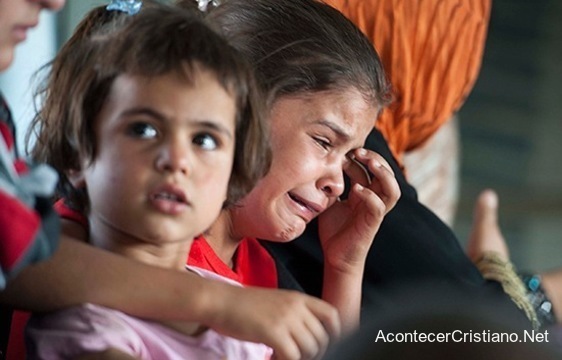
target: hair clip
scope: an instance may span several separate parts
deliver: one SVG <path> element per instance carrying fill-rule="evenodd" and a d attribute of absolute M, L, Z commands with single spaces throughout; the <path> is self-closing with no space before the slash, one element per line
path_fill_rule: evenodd
<path fill-rule="evenodd" d="M 112 0 L 110 4 L 107 5 L 106 10 L 110 11 L 113 10 L 124 12 L 128 14 L 128 15 L 132 15 L 137 14 L 140 10 L 142 6 L 142 0 Z"/>
<path fill-rule="evenodd" d="M 204 12 L 208 10 L 209 7 L 209 9 L 214 8 L 220 5 L 221 4 L 221 0 L 197 0 L 199 10 Z"/>

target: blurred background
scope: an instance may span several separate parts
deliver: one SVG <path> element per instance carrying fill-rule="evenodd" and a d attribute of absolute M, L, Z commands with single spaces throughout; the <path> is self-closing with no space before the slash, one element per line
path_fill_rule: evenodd
<path fill-rule="evenodd" d="M 448 204 L 449 221 L 463 243 L 467 238 L 472 220 L 472 208 L 477 194 L 485 188 L 494 188 L 500 196 L 500 223 L 510 247 L 512 258 L 519 269 L 539 271 L 562 265 L 562 117 L 562 0 L 494 0 L 483 64 L 479 78 L 473 91 L 453 122 L 436 135 L 455 140 L 454 151 L 446 152 L 446 159 L 453 185 L 435 191 L 456 200 Z M 18 123 L 18 141 L 24 149 L 24 136 L 33 113 L 32 91 L 33 73 L 54 55 L 58 46 L 66 39 L 84 13 L 93 6 L 107 3 L 99 0 L 68 0 L 65 9 L 57 15 L 46 14 L 41 21 L 41 26 L 29 34 L 29 41 L 17 49 L 15 66 L 0 76 L 0 85 L 10 104 Z M 414 155 L 409 160 L 415 162 L 423 159 Z"/>
<path fill-rule="evenodd" d="M 461 239 L 465 239 L 471 221 L 472 207 L 476 194 L 486 186 L 496 189 L 500 197 L 500 222 L 510 246 L 513 260 L 519 268 L 541 270 L 562 265 L 562 21 L 562 2 L 558 0 L 494 0 L 482 69 L 476 86 L 459 114 L 461 150 L 460 163 L 460 198 L 455 228 Z"/>

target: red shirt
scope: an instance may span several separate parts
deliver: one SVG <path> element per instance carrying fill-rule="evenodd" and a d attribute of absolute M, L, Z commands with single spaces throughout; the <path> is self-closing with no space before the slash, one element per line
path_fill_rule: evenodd
<path fill-rule="evenodd" d="M 247 286 L 255 286 L 273 288 L 278 288 L 277 273 L 275 262 L 267 250 L 254 238 L 243 238 L 238 247 L 233 260 L 234 268 L 232 269 L 219 258 L 203 236 L 198 236 L 193 243 L 188 258 L 187 264 L 199 267 L 210 271 L 238 282 Z M 88 228 L 88 220 L 84 215 L 70 208 L 60 199 L 55 205 L 55 209 L 62 218 L 76 222 Z"/>
<path fill-rule="evenodd" d="M 205 238 L 201 236 L 195 239 L 192 245 L 188 261 L 188 265 L 193 265 L 211 271 L 247 286 L 255 286 L 273 288 L 277 288 L 277 272 L 275 262 L 272 257 L 262 245 L 254 238 L 243 238 L 236 252 L 233 260 L 234 268 L 232 269 L 219 258 L 208 243 Z"/>

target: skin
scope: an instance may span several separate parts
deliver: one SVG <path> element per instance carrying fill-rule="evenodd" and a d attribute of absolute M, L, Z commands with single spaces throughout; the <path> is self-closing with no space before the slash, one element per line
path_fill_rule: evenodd
<path fill-rule="evenodd" d="M 118 79 L 100 113 L 96 130 L 101 149 L 92 163 L 84 162 L 84 171 L 71 171 L 70 176 L 75 186 L 86 186 L 92 198 L 92 241 L 98 246 L 126 256 L 120 256 L 98 249 L 75 240 L 87 236 L 79 226 L 65 222 L 59 248 L 51 259 L 28 267 L 12 280 L 0 295 L 0 302 L 22 309 L 37 311 L 51 311 L 88 302 L 124 311 L 134 316 L 170 322 L 184 321 L 180 328 L 188 334 L 194 330 L 188 323 L 202 324 L 226 335 L 243 340 L 263 343 L 273 348 L 277 359 L 301 359 L 312 358 L 326 349 L 331 338 L 338 338 L 342 329 L 337 311 L 327 303 L 309 296 L 290 291 L 242 288 L 202 279 L 185 271 L 184 266 L 190 243 L 184 242 L 207 228 L 219 212 L 226 195 L 226 186 L 232 163 L 233 139 L 233 100 L 204 112 L 202 105 L 225 93 L 215 80 L 189 94 L 169 76 L 149 81 L 124 77 Z M 154 187 L 160 188 L 162 178 L 179 182 L 193 204 L 201 204 L 177 215 L 173 204 L 155 204 L 150 200 Z M 222 126 L 215 120 L 225 108 L 230 108 L 229 126 Z M 211 154 L 206 149 L 210 138 L 213 134 L 222 147 Z M 134 116 L 122 116 L 140 105 L 145 109 Z M 57 284 L 44 289 L 35 285 L 40 276 L 42 284 Z M 152 265 L 159 264 L 175 270 L 160 270 Z M 187 96 L 197 96 L 193 103 L 182 100 Z M 163 234 L 168 232 L 172 240 L 163 242 Z M 138 208 L 134 214 L 124 210 L 128 207 Z M 199 228 L 185 227 L 188 223 L 197 223 Z M 125 155 L 132 160 L 125 163 L 121 160 Z M 314 351 L 310 350 L 309 342 L 314 344 Z M 135 220 L 136 215 L 144 221 Z"/>
<path fill-rule="evenodd" d="M 557 268 L 559 269 L 554 269 L 541 274 L 542 284 L 544 289 L 552 303 L 557 323 L 560 324 L 562 323 L 562 286 L 560 286 L 562 283 L 562 268 Z"/>
<path fill-rule="evenodd" d="M 207 280 L 185 271 L 170 270 L 152 266 L 108 252 L 63 236 L 58 249 L 50 259 L 28 267 L 18 274 L 0 294 L 0 302 L 28 311 L 52 311 L 89 302 L 123 311 L 133 316 L 162 321 L 182 321 L 203 324 L 223 334 L 243 340 L 263 343 L 273 348 L 277 359 L 301 359 L 305 349 L 295 340 L 311 336 L 325 349 L 330 339 L 338 338 L 341 333 L 341 326 L 337 311 L 327 303 L 319 299 L 292 291 L 236 287 L 225 283 Z M 308 324 L 319 320 L 324 327 L 319 335 L 308 328 Z"/>
<path fill-rule="evenodd" d="M 44 9 L 56 11 L 63 7 L 65 0 L 0 0 L 0 71 L 6 70 L 13 61 L 15 48 L 20 43 L 26 40 L 27 32 L 38 24 L 40 12 Z"/>
<path fill-rule="evenodd" d="M 473 262 L 477 262 L 485 252 L 493 252 L 497 254 L 507 261 L 510 261 L 509 248 L 500 228 L 498 219 L 499 201 L 497 193 L 491 189 L 486 189 L 480 193 L 474 207 L 474 220 L 467 246 L 467 254 Z M 562 269 L 559 268 L 541 273 L 541 283 L 548 297 L 552 303 L 557 322 L 562 324 L 562 311 L 557 309 L 562 309 L 562 275 Z"/>
<path fill-rule="evenodd" d="M 73 186 L 87 189 L 90 201 L 89 223 L 90 227 L 89 241 L 96 246 L 148 264 L 180 270 L 185 269 L 185 256 L 189 251 L 193 238 L 210 226 L 220 211 L 225 200 L 234 157 L 236 101 L 218 82 L 214 74 L 196 65 L 192 83 L 187 83 L 174 73 L 152 78 L 124 75 L 119 76 L 113 83 L 108 97 L 95 120 L 94 129 L 98 151 L 93 161 L 83 160 L 83 170 L 72 171 Z M 167 325 L 187 334 L 194 334 L 199 328 L 198 324 L 182 323 L 171 323 Z M 97 355 L 103 358 L 120 358 L 119 352 L 106 351 Z M 216 106 L 206 106 L 208 100 Z"/>
<path fill-rule="evenodd" d="M 187 222 L 198 220 L 210 224 L 220 209 L 224 200 L 233 157 L 234 102 L 210 75 L 203 73 L 199 86 L 193 87 L 178 86 L 176 74 L 150 80 L 122 76 L 117 79 L 100 113 L 95 127 L 99 151 L 93 162 L 88 164 L 83 171 L 75 171 L 72 176 L 76 185 L 85 185 L 92 200 L 90 219 L 92 241 L 127 257 L 147 263 L 170 260 L 169 267 L 181 269 L 183 287 L 188 274 L 184 271 L 185 258 L 190 246 L 177 246 L 187 243 L 205 227 L 201 225 L 186 227 Z M 246 289 L 242 292 L 206 280 L 205 288 L 192 282 L 188 288 L 203 300 L 194 302 L 188 312 L 192 316 L 203 316 L 201 323 L 227 335 L 234 335 L 242 340 L 257 341 L 272 345 L 279 359 L 308 358 L 299 339 L 311 339 L 322 351 L 327 347 L 330 337 L 339 335 L 339 323 L 336 312 L 321 301 L 295 292 Z M 175 204 L 155 204 L 152 198 L 154 185 L 160 190 L 160 179 L 172 176 L 185 186 L 192 208 L 178 214 L 175 210 Z M 198 328 L 187 324 L 177 325 L 178 316 L 173 315 L 173 327 L 186 333 L 192 333 Z M 106 259 L 103 264 L 113 275 L 127 278 L 111 265 L 113 260 Z M 199 105 L 206 102 L 201 100 L 215 100 L 220 105 L 211 108 Z M 137 291 L 123 291 L 130 302 Z M 77 264 L 64 260 L 67 266 L 76 269 Z M 68 250 L 67 243 L 54 256 Z M 112 275 L 102 273 L 97 274 L 105 279 Z M 171 277 L 169 273 L 163 280 L 166 285 Z M 250 321 L 243 320 L 243 313 L 250 316 Z M 76 281 L 85 282 L 84 273 Z M 160 308 L 159 318 L 163 317 L 165 310 Z M 212 194 L 204 194 L 198 187 L 205 189 Z M 90 299 L 91 294 L 85 294 L 84 299 Z M 52 268 L 45 272 L 52 275 Z M 160 285 L 153 292 L 160 292 Z M 127 207 L 138 207 L 132 211 Z M 231 307 L 241 301 L 239 306 Z"/>
<path fill-rule="evenodd" d="M 223 284 L 205 281 L 189 274 L 160 269 L 121 257 L 83 244 L 67 236 L 62 236 L 59 249 L 51 260 L 32 266 L 22 272 L 0 296 L 0 300 L 18 307 L 40 311 L 54 310 L 88 301 L 125 311 L 133 315 L 155 319 L 182 319 L 206 324 L 220 331 L 241 338 L 266 343 L 274 348 L 279 359 L 292 358 L 299 347 L 288 334 L 296 334 L 304 321 L 296 315 L 303 313 L 322 320 L 327 332 L 335 336 L 339 333 L 339 322 L 333 308 L 320 301 L 299 294 L 258 289 L 239 289 Z M 36 10 L 36 6 L 53 10 L 60 8 L 65 1 L 0 0 L 0 71 L 6 70 L 12 59 L 14 43 L 11 24 L 34 25 L 38 16 L 31 16 Z M 26 9 L 22 18 L 12 9 Z M 272 314 L 268 319 L 263 314 Z M 232 307 L 231 303 L 237 303 L 237 307 Z M 36 282 L 41 277 L 41 283 Z"/>
<path fill-rule="evenodd" d="M 151 79 L 122 75 L 115 80 L 107 100 L 97 118 L 95 126 L 98 153 L 92 163 L 85 162 L 84 170 L 73 174 L 75 186 L 86 186 L 90 199 L 90 240 L 94 245 L 149 264 L 182 270 L 185 265 L 185 255 L 189 250 L 192 239 L 211 225 L 218 215 L 225 200 L 234 157 L 236 104 L 234 100 L 217 81 L 215 75 L 202 69 L 197 69 L 191 85 L 173 73 Z M 206 106 L 210 102 L 216 106 Z"/>
<path fill-rule="evenodd" d="M 27 311 L 54 311 L 88 302 L 116 309 L 138 317 L 163 321 L 182 321 L 203 324 L 223 334 L 244 340 L 263 343 L 273 348 L 276 359 L 300 359 L 305 350 L 295 339 L 313 336 L 321 349 L 325 349 L 330 339 L 338 338 L 341 333 L 340 319 L 335 308 L 325 302 L 307 295 L 289 291 L 237 287 L 219 282 L 209 281 L 190 273 L 156 267 L 93 247 L 75 239 L 86 239 L 84 230 L 75 224 L 64 222 L 58 249 L 50 259 L 27 267 L 8 283 L 6 288 L 0 292 L 0 303 Z M 63 6 L 64 0 L 0 0 L 0 71 L 4 71 L 12 62 L 15 45 L 21 41 L 21 36 L 14 38 L 13 31 L 24 32 L 37 23 L 40 9 L 57 10 Z M 319 321 L 323 328 L 313 333 L 306 324 Z"/>
<path fill-rule="evenodd" d="M 213 226 L 207 239 L 212 247 L 227 264 L 232 264 L 235 249 L 244 236 L 251 236 L 272 241 L 283 242 L 290 241 L 300 235 L 311 220 L 320 214 L 319 227 L 325 259 L 325 267 L 323 299 L 331 303 L 339 310 L 345 331 L 351 331 L 358 325 L 363 271 L 367 253 L 384 216 L 395 204 L 400 195 L 399 187 L 387 162 L 379 155 L 361 148 L 378 113 L 378 109 L 370 104 L 360 92 L 352 87 L 342 91 L 315 93 L 298 96 L 287 96 L 279 99 L 273 104 L 269 119 L 271 124 L 272 164 L 270 171 L 233 211 L 223 213 Z M 337 200 L 344 190 L 344 171 L 350 176 L 353 186 L 349 198 L 344 201 Z M 359 166 L 369 169 L 374 179 L 370 184 Z M 313 351 L 314 343 L 307 346 Z"/>
<path fill-rule="evenodd" d="M 290 241 L 302 233 L 310 221 L 334 203 L 344 190 L 343 166 L 348 162 L 347 156 L 350 151 L 361 147 L 370 131 L 378 109 L 367 103 L 359 92 L 353 91 L 310 94 L 305 96 L 281 98 L 273 105 L 269 119 L 271 126 L 272 167 L 268 173 L 241 203 L 241 210 L 234 213 L 235 231 L 242 234 L 280 242 Z M 259 209 L 251 216 L 247 216 L 252 212 Z"/>

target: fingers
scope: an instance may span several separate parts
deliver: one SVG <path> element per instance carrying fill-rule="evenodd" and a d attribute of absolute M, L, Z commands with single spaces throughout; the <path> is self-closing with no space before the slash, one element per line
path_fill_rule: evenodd
<path fill-rule="evenodd" d="M 366 166 L 371 171 L 371 166 L 369 166 L 369 162 L 373 165 L 377 163 L 385 167 L 393 176 L 395 175 L 389 163 L 385 160 L 383 156 L 373 151 L 362 148 L 363 149 L 357 149 L 354 153 L 354 159 L 359 162 Z"/>
<path fill-rule="evenodd" d="M 317 298 L 309 297 L 308 299 L 309 303 L 309 307 L 315 318 L 319 320 L 319 322 L 328 334 L 330 339 L 338 339 L 341 335 L 342 331 L 340 319 L 338 311 L 332 306 L 326 302 Z"/>
<path fill-rule="evenodd" d="M 331 339 L 339 338 L 341 334 L 341 326 L 339 316 L 337 310 L 327 303 L 318 299 L 306 296 L 305 300 L 306 302 L 302 319 L 293 330 L 292 337 L 298 348 L 300 353 L 299 359 L 317 359 L 322 357 L 326 350 L 329 344 Z"/>
<path fill-rule="evenodd" d="M 313 358 L 322 351 L 321 345 L 324 340 L 322 337 L 326 338 L 328 337 L 326 333 L 320 335 L 320 341 L 310 332 L 304 322 L 300 321 L 294 321 L 294 324 L 288 328 L 284 327 L 278 331 L 273 331 L 276 335 L 270 345 L 274 351 L 274 359 L 283 360 L 294 360 L 311 359 Z"/>
<path fill-rule="evenodd" d="M 474 207 L 474 219 L 467 244 L 467 255 L 474 261 L 479 260 L 484 253 L 491 251 L 495 252 L 505 259 L 509 260 L 509 250 L 507 244 L 499 226 L 498 219 L 498 196 L 496 192 L 490 189 L 481 192 Z"/>
<path fill-rule="evenodd" d="M 341 326 L 338 313 L 334 307 L 319 299 L 292 291 L 278 291 L 275 299 L 280 300 L 275 315 L 269 317 L 270 325 L 267 330 L 271 338 L 268 345 L 274 349 L 274 359 L 283 360 L 318 359 L 324 354 L 331 340 L 339 337 L 341 333 Z"/>
<path fill-rule="evenodd" d="M 295 332 L 291 335 L 293 340 L 297 345 L 300 353 L 299 359 L 311 359 L 315 358 L 325 351 L 327 344 L 328 335 L 323 329 L 321 333 L 316 334 L 311 331 L 307 324 L 301 323 L 298 328 L 295 328 Z"/>
<path fill-rule="evenodd" d="M 384 214 L 388 213 L 395 205 L 399 198 L 401 193 L 398 183 L 396 180 L 395 175 L 387 161 L 383 157 L 376 153 L 363 149 L 361 149 L 355 152 L 357 153 L 356 160 L 365 165 L 373 176 L 371 183 L 368 188 L 376 194 L 381 199 L 384 204 Z"/>
<path fill-rule="evenodd" d="M 362 163 L 357 160 L 353 154 L 349 154 L 347 157 L 348 160 L 344 166 L 344 171 L 349 177 L 353 183 L 358 183 L 368 187 L 371 183 L 371 177 L 368 171 Z"/>
<path fill-rule="evenodd" d="M 289 336 L 285 334 L 279 334 L 269 345 L 273 350 L 273 355 L 272 359 L 279 360 L 286 360 L 301 359 L 301 352 L 298 345 L 294 340 L 293 336 Z"/>
<path fill-rule="evenodd" d="M 315 337 L 318 348 L 315 354 L 311 354 L 311 358 L 317 359 L 322 358 L 327 349 L 330 342 L 330 337 L 326 329 L 320 321 L 314 316 L 307 324 L 307 330 Z"/>
<path fill-rule="evenodd" d="M 376 179 L 371 187 L 372 190 L 379 196 L 386 206 L 386 210 L 385 213 L 388 213 L 396 204 L 401 194 L 399 186 L 393 173 L 389 171 L 387 167 L 381 165 L 379 166 L 375 166 L 372 171 Z"/>

